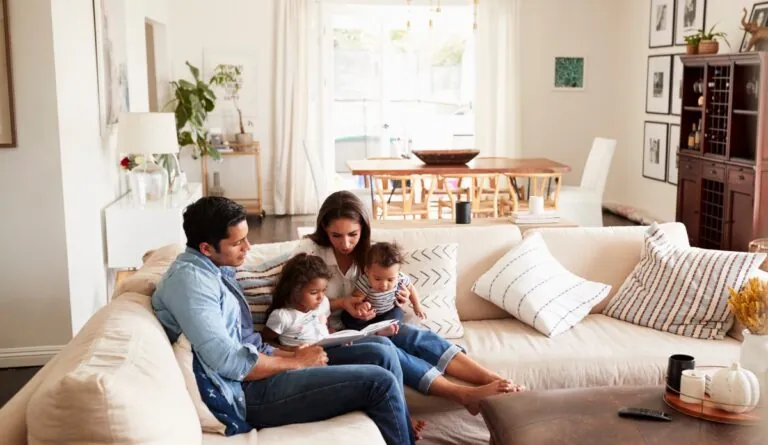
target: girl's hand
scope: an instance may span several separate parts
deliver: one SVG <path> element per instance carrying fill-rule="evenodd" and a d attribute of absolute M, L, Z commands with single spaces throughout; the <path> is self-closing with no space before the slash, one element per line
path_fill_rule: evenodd
<path fill-rule="evenodd" d="M 402 288 L 397 291 L 395 304 L 399 307 L 401 307 L 405 305 L 408 301 L 410 297 L 410 291 L 406 288 Z"/>

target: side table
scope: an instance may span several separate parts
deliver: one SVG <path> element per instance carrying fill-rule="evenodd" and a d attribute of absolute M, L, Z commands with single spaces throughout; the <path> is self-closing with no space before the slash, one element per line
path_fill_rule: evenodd
<path fill-rule="evenodd" d="M 237 156 L 253 156 L 255 164 L 255 177 L 256 197 L 230 197 L 232 200 L 237 202 L 243 206 L 249 214 L 254 214 L 261 218 L 265 217 L 265 212 L 263 206 L 263 202 L 261 182 L 261 170 L 260 147 L 259 141 L 254 143 L 245 145 L 238 145 L 230 143 L 228 147 L 236 149 L 229 151 L 219 151 L 222 158 Z M 201 171 L 203 195 L 208 196 L 208 156 L 201 156 Z"/>

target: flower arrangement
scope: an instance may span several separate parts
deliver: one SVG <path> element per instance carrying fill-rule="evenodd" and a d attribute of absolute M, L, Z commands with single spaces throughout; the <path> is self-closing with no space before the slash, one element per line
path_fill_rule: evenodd
<path fill-rule="evenodd" d="M 738 292 L 729 286 L 729 294 L 728 305 L 738 321 L 739 321 L 754 335 L 768 335 L 768 282 L 763 282 L 759 278 L 755 277 L 749 279 Z"/>
<path fill-rule="evenodd" d="M 140 155 L 127 155 L 122 158 L 119 163 L 121 170 L 130 171 L 136 167 L 144 162 L 144 156 Z"/>

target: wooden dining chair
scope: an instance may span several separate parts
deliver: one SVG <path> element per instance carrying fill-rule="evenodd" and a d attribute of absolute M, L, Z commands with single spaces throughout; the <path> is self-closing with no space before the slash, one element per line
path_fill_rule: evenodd
<path fill-rule="evenodd" d="M 393 216 L 402 216 L 404 220 L 410 216 L 414 218 L 429 219 L 430 208 L 429 204 L 432 196 L 432 191 L 435 185 L 435 181 L 425 181 L 426 177 L 419 175 L 393 175 L 384 174 L 371 176 L 375 190 L 374 209 L 374 217 L 380 219 L 387 219 Z M 398 183 L 402 185 L 397 188 L 397 192 L 383 188 L 385 183 Z M 425 199 L 420 199 L 422 196 L 420 190 L 426 188 Z"/>

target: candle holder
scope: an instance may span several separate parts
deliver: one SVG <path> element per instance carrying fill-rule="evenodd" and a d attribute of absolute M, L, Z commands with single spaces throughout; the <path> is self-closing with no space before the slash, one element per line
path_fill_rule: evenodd
<path fill-rule="evenodd" d="M 748 247 L 748 251 L 754 253 L 768 253 L 768 238 L 760 238 L 754 240 L 750 242 Z M 768 256 L 766 259 L 759 267 L 762 270 L 768 272 Z"/>

